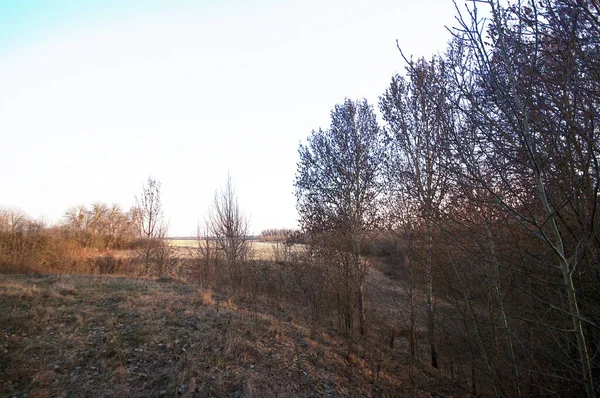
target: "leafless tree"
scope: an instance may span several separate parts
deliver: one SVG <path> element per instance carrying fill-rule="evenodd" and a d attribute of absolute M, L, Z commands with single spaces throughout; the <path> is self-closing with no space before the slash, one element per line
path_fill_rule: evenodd
<path fill-rule="evenodd" d="M 166 264 L 170 261 L 169 257 L 171 252 L 168 241 L 166 240 L 168 228 L 163 218 L 163 214 L 161 196 L 161 182 L 149 176 L 147 182 L 143 185 L 141 196 L 136 198 L 136 210 L 140 236 L 144 241 L 144 247 L 142 255 L 143 263 L 147 273 L 150 269 L 154 261 L 159 277 L 163 276 L 166 269 Z"/>
<path fill-rule="evenodd" d="M 94 248 L 98 250 L 102 250 L 121 249 L 130 244 L 139 237 L 136 229 L 135 220 L 136 211 L 125 212 L 121 210 L 120 206 L 115 204 L 110 207 L 101 203 L 94 203 L 90 208 L 82 205 L 69 208 L 65 213 L 60 228 L 66 235 L 77 242 L 77 244 L 83 248 Z"/>
<path fill-rule="evenodd" d="M 432 259 L 434 228 L 439 217 L 440 209 L 448 191 L 449 180 L 446 165 L 448 158 L 447 153 L 448 133 L 445 121 L 452 115 L 446 95 L 447 85 L 443 60 L 435 58 L 428 62 L 421 58 L 416 62 L 408 61 L 407 78 L 396 75 L 392 79 L 390 86 L 379 100 L 384 119 L 387 123 L 386 130 L 390 144 L 390 158 L 388 162 L 388 188 L 402 200 L 414 202 L 417 213 L 424 222 L 425 232 L 425 266 L 428 327 L 432 366 L 437 368 L 438 364 L 435 340 L 435 331 L 433 297 L 433 284 Z"/>
<path fill-rule="evenodd" d="M 156 265 L 158 276 L 161 277 L 173 273 L 174 269 L 174 249 L 169 242 L 168 237 L 168 224 L 164 222 L 161 222 L 156 233 L 156 235 L 153 246 L 154 258 Z"/>
<path fill-rule="evenodd" d="M 201 286 L 206 287 L 209 285 L 213 277 L 216 278 L 217 288 L 221 278 L 217 275 L 213 275 L 213 270 L 218 273 L 220 260 L 219 251 L 217 245 L 217 241 L 211 234 L 210 225 L 207 221 L 202 228 L 200 225 L 198 225 L 196 238 L 197 238 L 198 279 Z"/>
<path fill-rule="evenodd" d="M 337 248 L 339 252 L 339 266 L 342 271 L 344 288 L 347 298 L 346 312 L 348 327 L 352 324 L 352 308 L 357 308 L 359 317 L 359 331 L 362 336 L 365 332 L 365 316 L 363 284 L 367 269 L 365 262 L 360 255 L 370 232 L 376 227 L 380 219 L 378 201 L 381 191 L 381 167 L 384 156 L 382 132 L 378 125 L 372 108 L 365 100 L 356 102 L 346 99 L 344 103 L 336 106 L 331 113 L 331 127 L 327 130 L 313 131 L 306 145 L 301 145 L 299 149 L 300 158 L 295 182 L 297 202 L 301 225 L 306 232 L 313 235 L 312 242 Z M 356 297 L 354 306 L 352 297 Z"/>
<path fill-rule="evenodd" d="M 547 284 L 543 289 L 562 283 L 563 290 L 554 290 L 554 295 L 563 296 L 565 305 L 555 300 L 551 293 L 542 298 L 542 291 L 521 288 L 558 317 L 571 319 L 570 339 L 574 340 L 580 372 L 586 395 L 595 396 L 591 359 L 586 329 L 598 330 L 589 313 L 583 312 L 580 301 L 585 279 L 585 269 L 591 270 L 597 267 L 590 258 L 597 245 L 597 236 L 600 226 L 598 187 L 600 183 L 598 114 L 600 81 L 598 77 L 598 7 L 591 2 L 560 0 L 510 2 L 505 4 L 495 0 L 474 2 L 458 19 L 459 25 L 454 31 L 455 40 L 448 56 L 454 70 L 454 83 L 459 91 L 455 105 L 462 113 L 464 120 L 463 127 L 455 136 L 453 148 L 462 173 L 473 186 L 484 189 L 494 199 L 491 205 L 509 215 L 537 241 L 536 253 L 520 253 L 531 258 L 538 269 L 544 269 Z M 480 8 L 486 6 L 490 19 L 480 18 Z M 494 247 L 490 246 L 489 253 L 492 259 L 497 258 Z"/>
<path fill-rule="evenodd" d="M 240 286 L 242 277 L 242 268 L 250 253 L 251 249 L 251 243 L 249 239 L 249 219 L 240 208 L 231 177 L 228 176 L 224 189 L 216 191 L 212 205 L 209 211 L 208 221 L 208 230 L 210 238 L 213 239 L 219 249 L 223 254 L 228 270 L 232 288 L 235 289 Z"/>

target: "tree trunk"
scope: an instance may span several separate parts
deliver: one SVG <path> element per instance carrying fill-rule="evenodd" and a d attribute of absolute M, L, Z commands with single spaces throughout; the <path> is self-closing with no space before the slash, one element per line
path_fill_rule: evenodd
<path fill-rule="evenodd" d="M 411 355 L 413 359 L 418 361 L 419 359 L 417 343 L 416 322 L 414 293 L 411 289 L 409 301 L 410 299 L 410 349 Z"/>
<path fill-rule="evenodd" d="M 358 243 L 356 237 L 353 237 L 353 252 L 354 250 L 352 261 L 353 259 L 354 272 L 356 280 L 356 294 L 359 323 L 359 331 L 361 336 L 365 336 L 365 311 L 364 298 L 363 273 L 361 269 L 360 260 L 360 251 Z"/>
<path fill-rule="evenodd" d="M 426 258 L 427 300 L 427 318 L 429 339 L 431 354 L 431 366 L 437 369 L 438 367 L 437 352 L 435 344 L 435 330 L 433 302 L 433 289 L 432 266 L 432 246 L 433 234 L 431 222 L 428 218 L 427 222 L 427 237 Z"/>
<path fill-rule="evenodd" d="M 517 370 L 515 355 L 507 317 L 504 307 L 499 277 L 499 266 L 496 255 L 496 251 L 490 227 L 486 220 L 485 224 L 492 264 L 492 271 L 493 287 L 499 308 L 499 315 L 505 338 L 510 361 L 511 361 L 511 368 L 514 380 L 513 382 L 513 386 L 515 397 L 521 397 L 520 389 L 518 368 Z"/>
<path fill-rule="evenodd" d="M 365 318 L 364 295 L 364 290 L 363 285 L 361 280 L 357 289 L 357 301 L 359 316 L 359 327 L 360 335 L 363 336 L 365 335 Z"/>
<path fill-rule="evenodd" d="M 587 397 L 590 398 L 595 397 L 595 395 L 588 351 L 581 318 L 572 277 L 569 265 L 565 258 L 562 256 L 560 268 L 563 275 L 564 285 L 567 292 L 569 307 L 576 337 L 578 353 Z"/>
<path fill-rule="evenodd" d="M 577 343 L 578 355 L 585 387 L 586 395 L 589 398 L 595 397 L 590 361 L 579 308 L 575 289 L 573 283 L 571 265 L 566 257 L 562 237 L 556 221 L 555 214 L 551 207 L 547 197 L 544 182 L 541 174 L 538 168 L 534 168 L 534 172 L 540 201 L 548 218 L 550 227 L 555 240 L 552 242 L 549 237 L 547 240 L 554 252 L 558 255 L 560 263 L 560 270 L 562 274 L 564 286 L 567 294 L 569 306 L 569 310 L 572 320 Z M 535 164 L 535 158 L 530 160 Z"/>

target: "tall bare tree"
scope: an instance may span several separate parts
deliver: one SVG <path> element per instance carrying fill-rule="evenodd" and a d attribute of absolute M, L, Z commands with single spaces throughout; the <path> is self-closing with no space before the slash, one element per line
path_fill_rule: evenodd
<path fill-rule="evenodd" d="M 209 211 L 208 234 L 216 243 L 221 252 L 223 253 L 227 264 L 231 283 L 233 289 L 237 288 L 241 283 L 243 263 L 247 258 L 251 250 L 251 243 L 249 239 L 249 219 L 240 208 L 233 183 L 229 175 L 226 184 L 224 188 L 215 192 L 214 200 Z"/>
<path fill-rule="evenodd" d="M 450 117 L 451 112 L 446 94 L 446 80 L 444 64 L 441 59 L 435 58 L 428 62 L 423 59 L 408 63 L 406 79 L 397 75 L 393 77 L 389 87 L 380 99 L 380 106 L 384 119 L 387 123 L 386 129 L 391 145 L 389 145 L 391 157 L 388 162 L 388 186 L 398 198 L 414 202 L 419 215 L 424 222 L 425 232 L 425 271 L 426 275 L 427 319 L 432 366 L 437 368 L 438 364 L 435 340 L 432 258 L 434 227 L 439 217 L 440 208 L 448 190 L 447 154 L 448 136 L 446 120 Z"/>
<path fill-rule="evenodd" d="M 159 276 L 162 276 L 165 269 L 165 262 L 169 261 L 164 257 L 171 252 L 164 246 L 169 244 L 165 240 L 167 233 L 167 227 L 164 221 L 161 197 L 161 182 L 149 176 L 147 182 L 143 185 L 141 196 L 136 198 L 136 211 L 138 219 L 140 236 L 144 241 L 144 250 L 142 254 L 144 267 L 148 272 L 154 260 L 158 268 Z"/>
<path fill-rule="evenodd" d="M 320 237 L 312 242 L 320 242 L 333 247 L 337 246 L 342 253 L 340 266 L 344 268 L 344 277 L 349 291 L 355 295 L 359 318 L 359 331 L 362 336 L 365 332 L 365 316 L 363 284 L 366 272 L 366 266 L 360 255 L 369 231 L 376 227 L 379 220 L 379 208 L 377 204 L 381 191 L 381 168 L 384 160 L 383 137 L 372 108 L 365 100 L 355 102 L 346 98 L 343 104 L 336 105 L 331 114 L 331 125 L 329 129 L 313 131 L 306 144 L 299 147 L 299 159 L 295 183 L 297 203 L 302 228 L 308 233 Z M 348 312 L 350 322 L 352 312 Z"/>

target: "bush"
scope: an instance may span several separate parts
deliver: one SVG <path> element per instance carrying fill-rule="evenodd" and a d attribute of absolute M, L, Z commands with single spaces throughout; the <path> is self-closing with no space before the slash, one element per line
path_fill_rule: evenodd
<path fill-rule="evenodd" d="M 117 273 L 121 270 L 123 266 L 123 262 L 121 258 L 116 258 L 110 254 L 106 254 L 106 255 L 90 258 L 87 260 L 90 272 L 98 274 L 113 274 Z"/>

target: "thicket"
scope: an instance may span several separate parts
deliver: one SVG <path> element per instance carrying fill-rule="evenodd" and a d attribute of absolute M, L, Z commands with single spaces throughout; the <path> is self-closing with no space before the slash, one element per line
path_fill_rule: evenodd
<path fill-rule="evenodd" d="M 421 340 L 427 341 L 429 365 L 443 371 L 468 370 L 471 390 L 500 396 L 559 395 L 597 395 L 600 372 L 598 291 L 600 275 L 598 259 L 600 216 L 598 209 L 600 180 L 599 152 L 600 48 L 600 8 L 597 3 L 580 0 L 553 0 L 510 2 L 488 1 L 471 2 L 457 17 L 458 24 L 446 54 L 428 59 L 406 59 L 406 74 L 394 76 L 378 104 L 385 122 L 380 128 L 363 117 L 367 103 L 347 100 L 332 110 L 330 129 L 313 131 L 306 145 L 301 145 L 296 185 L 301 226 L 315 238 L 308 241 L 315 261 L 324 258 L 331 263 L 327 269 L 341 271 L 335 297 L 343 303 L 347 329 L 365 313 L 361 291 L 364 279 L 354 255 L 376 250 L 387 257 L 391 269 L 402 280 L 405 315 L 401 320 L 410 335 L 412 355 L 419 360 Z M 425 339 L 420 336 L 423 325 L 427 331 Z M 375 138 L 379 130 L 385 139 Z M 416 304 L 423 297 L 426 305 Z"/>
<path fill-rule="evenodd" d="M 117 206 L 110 207 L 97 203 L 89 207 L 81 206 L 71 208 L 66 211 L 62 222 L 53 226 L 31 218 L 22 212 L 14 209 L 0 209 L 0 272 L 15 273 L 38 272 L 42 273 L 71 272 L 90 272 L 111 273 L 124 270 L 124 259 L 115 257 L 114 253 L 118 250 L 132 250 L 141 243 L 136 228 L 134 212 L 124 212 Z"/>

